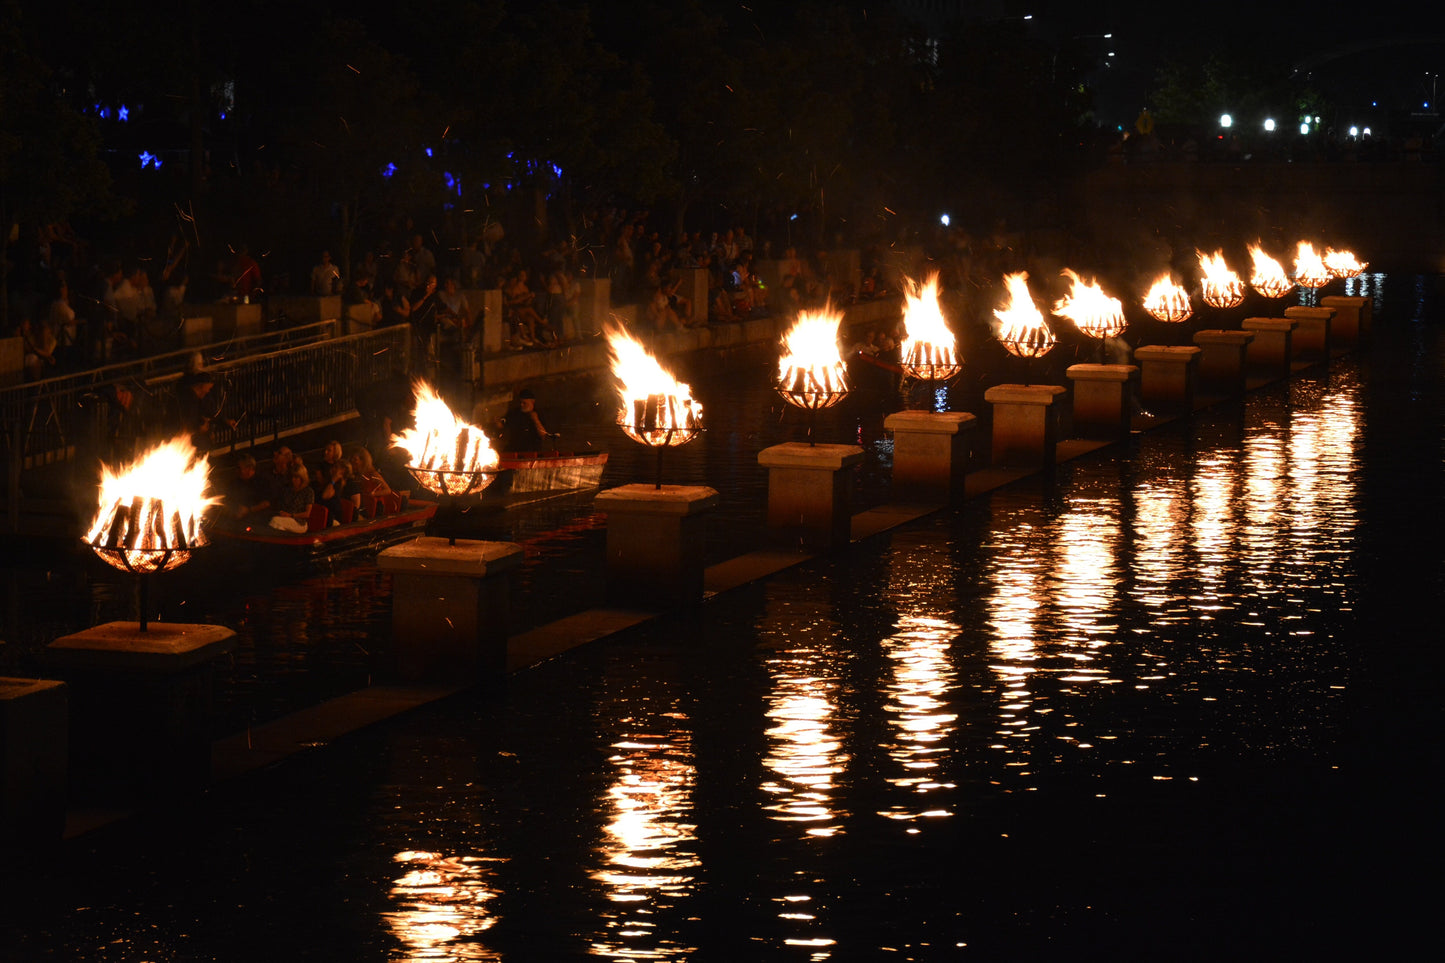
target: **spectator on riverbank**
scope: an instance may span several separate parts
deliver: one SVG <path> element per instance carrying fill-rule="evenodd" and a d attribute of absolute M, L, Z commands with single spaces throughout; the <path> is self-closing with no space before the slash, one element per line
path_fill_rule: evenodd
<path fill-rule="evenodd" d="M 339 269 L 332 261 L 331 255 L 328 250 L 323 250 L 320 255 L 320 262 L 313 267 L 310 274 L 310 287 L 312 296 L 328 296 L 341 293 L 342 287 L 342 281 Z"/>
<path fill-rule="evenodd" d="M 58 344 L 52 327 L 47 323 L 36 324 L 29 317 L 23 317 L 17 329 L 17 335 L 22 339 L 23 359 L 23 368 L 26 380 L 35 381 L 49 376 L 55 369 Z"/>

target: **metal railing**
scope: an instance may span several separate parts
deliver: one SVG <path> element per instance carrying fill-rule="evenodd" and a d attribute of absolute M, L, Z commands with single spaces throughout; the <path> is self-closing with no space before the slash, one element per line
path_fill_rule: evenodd
<path fill-rule="evenodd" d="M 405 325 L 339 337 L 324 337 L 335 330 L 333 321 L 226 343 L 230 358 L 206 365 L 214 383 L 209 404 L 219 412 L 204 444 L 213 452 L 343 419 L 355 413 L 359 394 L 409 368 L 411 329 Z M 23 495 L 22 477 L 38 468 L 65 463 L 90 475 L 97 460 L 113 462 L 133 457 L 143 444 L 170 436 L 181 428 L 177 393 L 186 359 L 196 350 L 213 359 L 216 353 L 196 349 L 0 390 L 0 422 L 6 463 L 5 486 L 8 529 L 17 531 Z"/>

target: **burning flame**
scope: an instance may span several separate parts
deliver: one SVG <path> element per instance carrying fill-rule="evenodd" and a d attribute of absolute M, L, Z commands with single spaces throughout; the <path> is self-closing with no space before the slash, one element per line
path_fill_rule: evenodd
<path fill-rule="evenodd" d="M 1253 261 L 1254 268 L 1250 284 L 1259 294 L 1271 298 L 1280 298 L 1287 294 L 1294 286 L 1280 262 L 1271 257 L 1263 251 L 1262 247 L 1257 244 L 1250 246 L 1249 251 Z"/>
<path fill-rule="evenodd" d="M 1120 335 L 1124 330 L 1127 323 L 1124 317 L 1121 302 L 1103 292 L 1096 282 L 1086 282 L 1073 270 L 1066 268 L 1060 274 L 1071 279 L 1071 289 L 1064 298 L 1054 303 L 1053 313 L 1072 322 L 1086 335 L 1102 340 Z"/>
<path fill-rule="evenodd" d="M 407 468 L 422 485 L 434 493 L 457 496 L 476 493 L 484 489 L 494 477 L 490 472 L 498 466 L 499 456 L 482 430 L 459 419 L 428 383 L 418 381 L 415 385 L 415 426 L 391 437 L 392 444 L 408 453 Z"/>
<path fill-rule="evenodd" d="M 1221 250 L 1209 255 L 1196 251 L 1203 272 L 1202 289 L 1204 299 L 1210 306 L 1218 308 L 1235 308 L 1244 302 L 1245 288 L 1238 275 L 1226 265 Z"/>
<path fill-rule="evenodd" d="M 623 329 L 607 330 L 612 372 L 617 379 L 621 406 L 616 422 L 630 438 L 649 447 L 678 446 L 692 440 L 702 430 L 702 406 L 691 397 L 689 386 L 679 382 L 648 353 L 645 347 Z"/>
<path fill-rule="evenodd" d="M 921 285 L 911 281 L 905 283 L 905 305 L 904 320 L 906 336 L 902 346 L 903 367 L 912 375 L 921 380 L 942 381 L 955 377 L 962 368 L 956 350 L 956 339 L 943 317 L 939 301 L 939 279 L 935 271 Z"/>
<path fill-rule="evenodd" d="M 154 448 L 116 473 L 103 464 L 98 512 L 85 539 L 107 563 L 123 571 L 148 572 L 168 570 L 186 562 L 192 549 L 206 544 L 200 524 L 204 510 L 218 500 L 207 496 L 209 467 L 206 455 L 199 455 L 186 436 L 179 436 Z"/>
<path fill-rule="evenodd" d="M 1295 281 L 1302 287 L 1314 289 L 1324 286 L 1331 280 L 1332 274 L 1320 255 L 1316 253 L 1311 243 L 1307 241 L 1299 241 L 1295 261 Z"/>
<path fill-rule="evenodd" d="M 1186 289 L 1176 283 L 1167 271 L 1153 283 L 1143 301 L 1143 306 L 1150 315 L 1159 321 L 1175 323 L 1187 320 L 1192 314 L 1192 307 L 1190 297 Z"/>
<path fill-rule="evenodd" d="M 1008 293 L 1008 299 L 1004 306 L 995 310 L 995 315 L 1001 323 L 997 338 L 1010 353 L 1022 358 L 1041 357 L 1049 352 L 1057 341 L 1031 296 L 1027 284 L 1028 272 L 1019 272 L 1003 277 Z"/>
<path fill-rule="evenodd" d="M 1368 265 L 1357 260 L 1355 254 L 1350 251 L 1336 251 L 1328 248 L 1324 256 L 1324 262 L 1333 276 L 1341 278 L 1353 278 L 1359 276 Z"/>
<path fill-rule="evenodd" d="M 801 311 L 783 339 L 783 352 L 780 357 L 778 389 L 785 399 L 800 408 L 815 410 L 831 407 L 849 391 L 846 368 L 839 351 L 837 340 L 841 316 L 829 304 L 819 311 Z"/>

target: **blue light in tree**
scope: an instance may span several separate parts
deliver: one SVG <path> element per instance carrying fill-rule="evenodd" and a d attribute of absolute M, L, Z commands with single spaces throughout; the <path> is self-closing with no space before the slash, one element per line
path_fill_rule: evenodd
<path fill-rule="evenodd" d="M 127 122 L 129 113 L 128 109 L 125 105 L 121 105 L 118 110 L 117 115 L 117 119 L 121 122 Z"/>
<path fill-rule="evenodd" d="M 433 149 L 427 146 L 424 150 L 425 155 L 430 158 L 433 157 Z"/>
<path fill-rule="evenodd" d="M 142 170 L 154 162 L 158 168 L 160 164 L 158 157 L 148 151 L 142 151 L 138 156 Z"/>
<path fill-rule="evenodd" d="M 108 107 L 103 106 L 99 106 L 98 110 L 100 118 L 105 119 L 109 119 L 110 111 Z"/>
<path fill-rule="evenodd" d="M 397 166 L 393 163 L 389 163 L 381 169 L 381 175 L 385 180 L 390 178 L 397 172 Z"/>

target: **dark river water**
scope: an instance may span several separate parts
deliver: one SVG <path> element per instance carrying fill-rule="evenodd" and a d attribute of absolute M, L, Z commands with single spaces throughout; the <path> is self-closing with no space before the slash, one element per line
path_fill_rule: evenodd
<path fill-rule="evenodd" d="M 515 675 L 503 690 L 448 699 L 215 791 L 197 806 L 142 816 L 71 843 L 57 859 L 9 872 L 0 920 L 0 960 L 780 960 L 1400 958 L 1434 945 L 1440 886 L 1442 496 L 1445 457 L 1445 351 L 1435 279 L 1375 278 L 1376 332 L 1369 347 L 1332 366 L 1170 425 L 926 519 Z M 222 680 L 221 731 L 366 683 L 389 632 L 388 584 L 364 558 L 295 580 L 272 578 L 195 602 L 204 574 L 167 590 L 193 611 L 237 627 L 241 648 Z M 766 410 L 766 379 L 742 361 L 693 385 L 711 403 L 708 442 L 674 454 L 671 480 L 718 487 L 724 499 L 707 551 L 714 561 L 758 546 L 765 487 L 754 453 L 797 427 L 726 411 L 736 398 Z M 599 603 L 602 526 L 585 500 L 476 523 L 483 534 L 522 541 L 530 559 L 517 605 L 521 625 Z M 118 616 L 124 591 L 54 572 L 11 579 L 35 600 L 28 627 L 64 622 L 63 587 L 83 582 L 90 617 Z M 862 504 L 886 495 L 887 444 L 870 414 L 830 422 L 873 453 L 858 480 Z M 618 450 L 606 485 L 649 479 L 647 457 Z"/>

